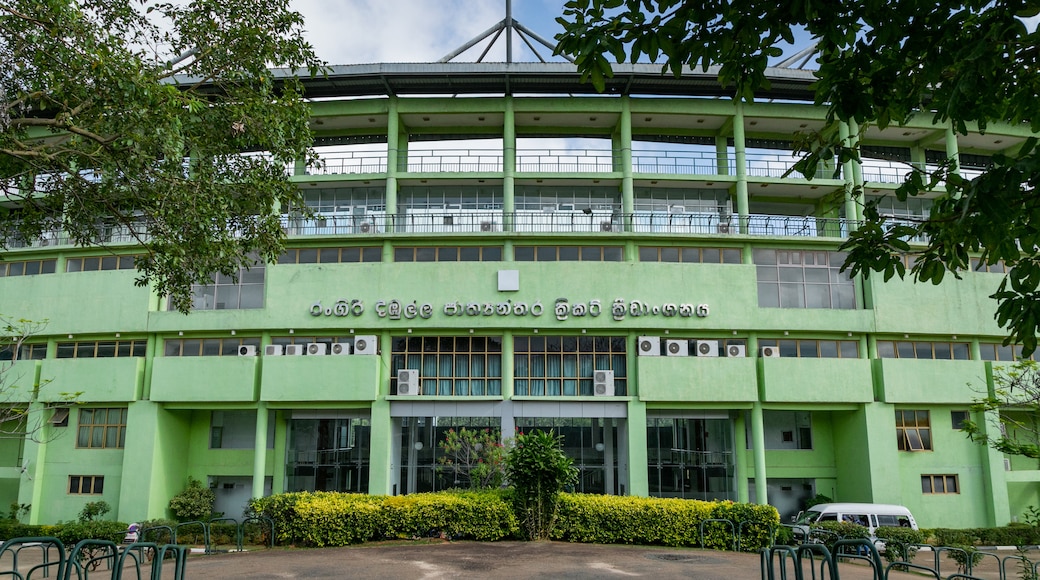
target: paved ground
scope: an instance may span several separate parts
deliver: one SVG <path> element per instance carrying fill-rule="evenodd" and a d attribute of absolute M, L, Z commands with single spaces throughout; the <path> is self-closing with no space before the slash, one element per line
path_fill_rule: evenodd
<path fill-rule="evenodd" d="M 267 579 L 294 578 L 342 578 L 375 579 L 399 578 L 429 580 L 444 579 L 523 579 L 682 578 L 713 580 L 752 580 L 761 578 L 759 555 L 693 549 L 575 544 L 556 542 L 446 542 L 430 544 L 389 544 L 309 550 L 273 550 L 191 557 L 187 566 L 187 578 L 244 578 Z M 866 566 L 842 565 L 841 580 L 868 580 L 873 577 Z M 901 574 L 893 574 L 891 578 L 910 578 Z"/>

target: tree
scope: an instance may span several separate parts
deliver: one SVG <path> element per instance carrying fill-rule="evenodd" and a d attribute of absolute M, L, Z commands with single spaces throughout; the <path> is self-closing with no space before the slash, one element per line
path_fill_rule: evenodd
<path fill-rule="evenodd" d="M 186 488 L 172 498 L 169 503 L 169 507 L 174 516 L 183 521 L 200 521 L 210 518 L 213 513 L 213 509 L 215 502 L 215 493 L 209 488 L 204 486 L 201 481 L 189 476 Z"/>
<path fill-rule="evenodd" d="M 578 473 L 571 460 L 562 450 L 562 437 L 550 432 L 535 430 L 528 434 L 518 433 L 506 459 L 506 474 L 515 491 L 513 496 L 514 510 L 524 527 L 529 539 L 547 539 L 556 520 L 559 493 L 576 482 Z"/>
<path fill-rule="evenodd" d="M 458 430 L 450 429 L 439 444 L 445 455 L 438 458 L 438 462 L 454 472 L 455 485 L 472 489 L 494 489 L 500 487 L 504 481 L 506 451 L 500 440 L 500 433 L 496 430 L 487 429 L 477 430 L 463 427 Z"/>
<path fill-rule="evenodd" d="M 988 445 L 1002 453 L 1040 459 L 1040 364 L 1032 360 L 1021 360 L 1013 364 L 1005 366 L 995 366 L 993 379 L 995 387 L 993 393 L 977 400 L 972 407 L 972 411 L 984 414 L 985 420 L 991 421 L 993 435 L 989 435 L 983 425 L 970 420 L 964 422 L 961 427 L 972 440 L 984 445 Z"/>
<path fill-rule="evenodd" d="M 136 262 L 139 285 L 151 284 L 156 293 L 171 296 L 174 308 L 188 312 L 192 283 L 209 283 L 214 272 L 234 276 L 241 266 L 251 266 L 254 259 L 273 260 L 281 252 L 283 236 L 278 208 L 302 208 L 300 190 L 288 181 L 287 166 L 316 162 L 301 83 L 291 75 L 274 75 L 269 67 L 304 68 L 313 75 L 323 66 L 302 36 L 302 16 L 288 9 L 288 0 L 193 0 L 187 3 L 128 2 L 124 0 L 0 0 L 0 129 L 0 250 L 13 241 L 31 241 L 58 230 L 79 246 L 104 246 L 115 229 L 142 243 L 146 253 Z"/>
<path fill-rule="evenodd" d="M 46 325 L 46 321 L 36 321 L 9 318 L 0 314 L 0 439 L 25 439 L 38 442 L 44 441 L 48 431 L 44 429 L 46 415 L 56 408 L 66 406 L 74 402 L 80 393 L 60 393 L 56 401 L 30 406 L 29 401 L 34 399 L 38 387 L 35 383 L 35 375 L 28 376 L 16 365 L 27 341 L 35 335 L 39 334 Z"/>
<path fill-rule="evenodd" d="M 797 34 L 807 33 L 816 43 L 818 69 L 814 86 L 816 103 L 827 107 L 827 128 L 802 140 L 804 156 L 795 168 L 811 177 L 823 159 L 859 160 L 856 142 L 840 138 L 839 123 L 855 121 L 859 127 L 901 125 L 916 115 L 927 115 L 965 135 L 972 125 L 984 132 L 991 122 L 1028 125 L 1033 133 L 1040 131 L 1040 34 L 1021 20 L 1040 13 L 1038 0 L 902 0 L 895 2 L 863 0 L 783 2 L 756 0 L 690 2 L 678 0 L 572 0 L 566 4 L 557 52 L 571 54 L 583 76 L 601 89 L 611 72 L 610 56 L 617 61 L 663 60 L 663 70 L 679 75 L 685 67 L 717 65 L 720 83 L 732 87 L 736 98 L 751 102 L 756 91 L 770 87 L 765 71 L 770 59 L 781 55 L 780 43 L 794 43 Z M 1010 268 L 996 293 L 996 321 L 1010 331 L 1005 343 L 1019 342 L 1027 355 L 1036 348 L 1040 317 L 1040 151 L 1031 137 L 1020 148 L 992 156 L 992 167 L 971 181 L 960 177 L 952 161 L 931 172 L 912 171 L 896 193 L 900 200 L 922 194 L 945 182 L 945 192 L 933 202 L 929 218 L 913 223 L 890 226 L 872 204 L 864 204 L 864 225 L 848 236 L 845 268 L 856 274 L 883 273 L 886 279 L 907 274 L 900 255 L 911 250 L 908 240 L 923 235 L 928 241 L 910 272 L 916 280 L 940 283 L 947 272 L 957 275 L 970 267 L 969 252 L 979 252 L 984 264 L 1003 262 Z"/>

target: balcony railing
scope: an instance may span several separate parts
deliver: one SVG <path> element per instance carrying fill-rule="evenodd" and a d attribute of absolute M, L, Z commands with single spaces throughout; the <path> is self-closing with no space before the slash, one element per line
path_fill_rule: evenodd
<path fill-rule="evenodd" d="M 598 211 L 554 211 L 550 212 L 528 210 L 511 212 L 468 210 L 432 210 L 392 215 L 383 213 L 331 216 L 308 220 L 283 217 L 283 226 L 289 236 L 336 235 L 367 235 L 387 233 L 427 234 L 446 233 L 489 233 L 506 231 L 521 233 L 583 233 L 611 235 L 626 231 L 631 233 L 732 235 L 741 233 L 758 236 L 844 238 L 855 223 L 845 219 L 804 216 L 753 215 L 743 217 L 714 213 L 684 213 L 638 212 L 626 214 Z"/>

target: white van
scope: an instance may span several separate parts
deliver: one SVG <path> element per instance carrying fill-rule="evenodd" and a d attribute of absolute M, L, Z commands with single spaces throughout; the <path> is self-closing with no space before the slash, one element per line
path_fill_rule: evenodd
<path fill-rule="evenodd" d="M 918 526 L 911 512 L 905 506 L 888 504 L 854 503 L 828 503 L 813 506 L 807 510 L 799 513 L 794 519 L 794 528 L 799 529 L 807 535 L 812 524 L 828 521 L 847 522 L 858 524 L 868 528 L 871 538 L 876 539 L 875 532 L 878 527 L 906 527 L 917 530 Z"/>

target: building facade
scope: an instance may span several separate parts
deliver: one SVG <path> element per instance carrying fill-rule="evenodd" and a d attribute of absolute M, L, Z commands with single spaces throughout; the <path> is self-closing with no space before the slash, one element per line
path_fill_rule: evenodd
<path fill-rule="evenodd" d="M 842 127 L 862 139 L 863 161 L 827 165 L 811 180 L 792 172 L 796 134 L 824 128 L 824 110 L 812 104 L 810 72 L 775 68 L 772 89 L 750 105 L 732 101 L 710 73 L 662 77 L 657 66 L 619 67 L 605 94 L 592 94 L 568 64 L 461 64 L 341 66 L 325 78 L 307 80 L 322 168 L 289 168 L 316 217 L 281 208 L 289 246 L 282 258 L 196 288 L 190 315 L 171 311 L 164 298 L 133 284 L 135 247 L 120 230 L 108 231 L 107 249 L 73 247 L 60 232 L 7 251 L 0 266 L 0 313 L 48 322 L 5 375 L 8 404 L 44 408 L 42 438 L 0 441 L 0 505 L 28 503 L 35 524 L 74 518 L 85 502 L 105 499 L 122 521 L 166 516 L 168 500 L 194 476 L 216 489 L 219 511 L 236 518 L 250 497 L 299 489 L 401 494 L 450 488 L 465 478 L 439 462 L 447 429 L 557 430 L 581 474 L 577 492 L 770 502 L 787 517 L 818 492 L 836 500 L 905 504 L 923 527 L 1003 525 L 1036 504 L 1040 465 L 974 445 L 958 428 L 972 401 L 993 388 L 993 369 L 1014 357 L 993 317 L 999 267 L 930 285 L 847 277 L 839 247 L 862 216 L 857 187 L 895 221 L 928 216 L 928 199 L 899 203 L 892 194 L 905 173 L 954 157 L 967 177 L 1030 136 L 1027 128 L 1004 126 L 962 136 L 923 117 L 903 127 Z"/>

